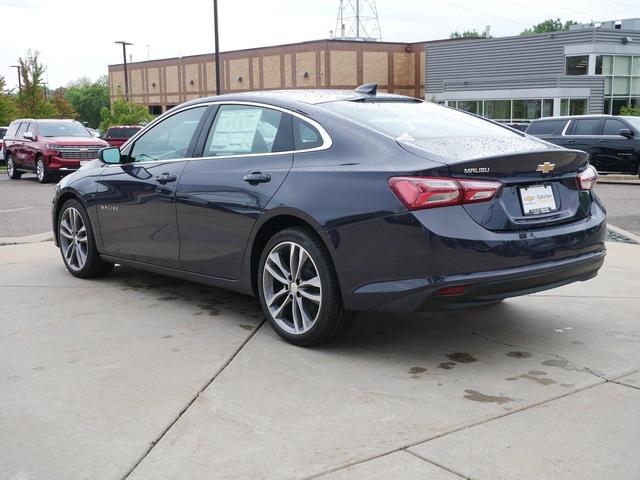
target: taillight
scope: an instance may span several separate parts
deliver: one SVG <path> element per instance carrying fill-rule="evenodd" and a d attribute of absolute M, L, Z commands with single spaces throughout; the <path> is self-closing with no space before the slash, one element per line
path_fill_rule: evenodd
<path fill-rule="evenodd" d="M 388 181 L 389 186 L 408 209 L 413 210 L 446 206 L 483 202 L 493 199 L 498 191 L 502 187 L 502 183 L 493 181 L 458 179 L 443 177 L 391 177 Z"/>
<path fill-rule="evenodd" d="M 588 165 L 586 169 L 578 174 L 577 177 L 578 185 L 581 190 L 591 190 L 596 184 L 598 176 L 598 172 L 592 165 Z"/>

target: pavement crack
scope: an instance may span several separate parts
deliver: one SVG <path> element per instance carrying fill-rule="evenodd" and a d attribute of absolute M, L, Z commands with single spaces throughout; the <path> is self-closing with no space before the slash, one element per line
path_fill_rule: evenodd
<path fill-rule="evenodd" d="M 151 452 L 154 448 L 187 411 L 195 402 L 199 397 L 219 376 L 226 368 L 237 356 L 262 327 L 267 322 L 264 318 L 261 322 L 244 340 L 227 360 L 216 372 L 196 393 L 188 402 L 186 405 L 170 423 L 163 430 L 157 438 L 151 442 L 149 446 L 122 478 L 122 480 L 127 480 L 130 476 Z"/>
<path fill-rule="evenodd" d="M 466 480 L 472 480 L 471 477 L 466 476 L 452 469 L 434 461 L 426 458 L 412 451 L 407 449 L 403 449 L 403 451 L 414 456 L 415 457 L 427 463 L 431 464 L 452 474 Z"/>
<path fill-rule="evenodd" d="M 606 382 L 610 381 L 607 377 L 584 365 L 578 364 L 562 356 L 555 353 L 532 349 L 528 346 L 511 344 L 492 339 L 474 329 L 472 333 L 488 342 L 509 347 L 521 349 L 526 349 L 541 355 L 549 356 L 566 363 L 568 365 L 575 367 L 580 370 L 588 373 Z"/>

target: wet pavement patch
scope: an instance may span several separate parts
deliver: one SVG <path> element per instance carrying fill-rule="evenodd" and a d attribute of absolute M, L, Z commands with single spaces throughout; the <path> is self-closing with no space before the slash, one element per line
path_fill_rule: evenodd
<path fill-rule="evenodd" d="M 415 366 L 417 367 L 413 367 L 409 368 L 408 373 L 414 375 L 423 373 L 427 371 L 427 369 L 423 367 Z"/>
<path fill-rule="evenodd" d="M 528 352 L 520 351 L 513 351 L 506 354 L 508 356 L 514 358 L 522 359 L 523 358 L 528 358 L 532 356 L 532 354 Z"/>
<path fill-rule="evenodd" d="M 557 383 L 558 382 L 550 378 L 530 375 L 528 374 L 523 374 L 518 377 L 524 379 L 526 379 L 544 386 L 552 385 Z"/>
<path fill-rule="evenodd" d="M 456 362 L 442 362 L 438 365 L 438 369 L 439 368 L 447 370 L 453 369 L 456 364 Z"/>
<path fill-rule="evenodd" d="M 474 357 L 468 353 L 460 352 L 453 353 L 444 355 L 452 361 L 456 363 L 464 363 L 466 364 L 476 362 L 477 358 Z M 449 363 L 451 362 L 446 362 Z"/>
<path fill-rule="evenodd" d="M 500 395 L 497 396 L 484 394 L 475 390 L 467 389 L 466 388 L 464 398 L 470 400 L 482 403 L 495 403 L 500 405 L 509 402 L 516 401 L 516 399 Z"/>
<path fill-rule="evenodd" d="M 571 363 L 567 360 L 563 359 L 550 359 L 542 362 L 542 365 L 559 368 L 568 371 L 586 371 L 583 367 L 578 366 Z"/>

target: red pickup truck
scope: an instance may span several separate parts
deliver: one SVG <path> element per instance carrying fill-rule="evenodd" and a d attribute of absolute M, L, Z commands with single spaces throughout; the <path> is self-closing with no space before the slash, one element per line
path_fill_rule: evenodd
<path fill-rule="evenodd" d="M 18 179 L 26 172 L 36 173 L 39 182 L 44 183 L 51 181 L 54 176 L 59 176 L 78 170 L 83 163 L 98 158 L 98 153 L 100 149 L 108 146 L 107 142 L 92 136 L 90 132 L 80 123 L 74 120 L 17 119 L 11 123 L 3 140 L 4 146 L 3 150 L 7 166 L 7 174 L 12 179 Z"/>

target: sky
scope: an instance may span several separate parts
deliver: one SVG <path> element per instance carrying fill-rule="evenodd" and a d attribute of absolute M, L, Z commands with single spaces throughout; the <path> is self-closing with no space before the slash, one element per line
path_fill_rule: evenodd
<path fill-rule="evenodd" d="M 17 71 L 12 66 L 31 49 L 39 51 L 41 60 L 46 65 L 49 88 L 57 88 L 84 76 L 94 79 L 107 74 L 107 65 L 122 62 L 122 48 L 113 41 L 124 40 L 135 44 L 127 49 L 135 61 L 208 53 L 214 51 L 213 0 L 180 0 L 171 2 L 160 0 L 0 0 L 0 76 L 4 76 L 9 88 L 17 88 Z M 376 0 L 383 41 L 407 42 L 448 38 L 451 32 L 475 29 L 482 32 L 488 24 L 493 36 L 517 35 L 524 29 L 549 18 L 570 19 L 583 22 L 640 17 L 640 9 L 634 0 Z M 335 29 L 339 0 L 218 0 L 220 47 L 223 51 L 328 38 L 331 30 Z"/>

